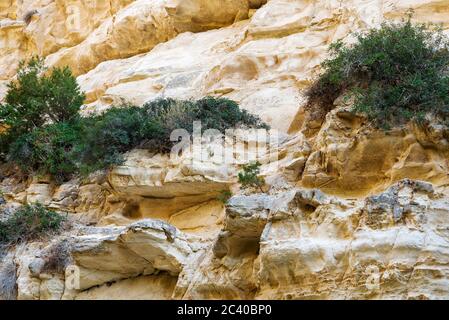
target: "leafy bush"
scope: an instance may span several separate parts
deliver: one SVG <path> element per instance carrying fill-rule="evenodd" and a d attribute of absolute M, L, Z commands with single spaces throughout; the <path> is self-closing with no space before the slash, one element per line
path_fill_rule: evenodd
<path fill-rule="evenodd" d="M 230 129 L 238 127 L 257 128 L 269 129 L 268 125 L 262 122 L 260 118 L 247 112 L 246 110 L 241 110 L 236 102 L 225 98 L 220 98 L 206 97 L 196 102 L 196 119 L 201 120 L 203 129 L 205 130 L 210 129 L 216 129 L 223 133 L 224 133 L 226 129 Z"/>
<path fill-rule="evenodd" d="M 225 98 L 206 97 L 196 101 L 165 99 L 161 99 L 145 104 L 143 108 L 149 118 L 154 119 L 160 124 L 160 128 L 159 135 L 152 139 L 146 142 L 146 147 L 159 152 L 170 152 L 173 143 L 170 139 L 171 131 L 178 129 L 184 129 L 191 133 L 193 132 L 193 121 L 201 121 L 201 126 L 203 131 L 210 129 L 216 129 L 224 134 L 226 130 L 240 127 L 269 129 L 269 126 L 261 121 L 259 117 L 250 114 L 245 110 L 241 110 L 236 102 Z"/>
<path fill-rule="evenodd" d="M 193 132 L 193 121 L 201 120 L 203 130 L 212 129 L 217 129 L 223 132 L 228 129 L 240 126 L 269 128 L 257 117 L 249 114 L 245 111 L 240 110 L 238 104 L 228 99 L 208 97 L 197 101 L 166 99 L 155 100 L 140 107 L 127 105 L 111 108 L 103 114 L 92 118 L 83 119 L 80 139 L 75 158 L 80 160 L 81 172 L 86 173 L 120 164 L 124 161 L 123 154 L 135 148 L 147 149 L 153 152 L 169 153 L 174 143 L 170 138 L 172 131 L 178 129 L 184 129 L 191 133 Z"/>
<path fill-rule="evenodd" d="M 37 172 L 43 174 L 50 174 L 59 182 L 69 179 L 78 169 L 74 152 L 74 147 L 80 142 L 80 123 L 72 122 L 74 123 L 58 123 L 46 126 L 20 136 L 16 141 L 11 144 L 8 156 L 8 160 L 14 162 L 20 166 L 25 173 Z"/>
<path fill-rule="evenodd" d="M 77 158 L 81 161 L 80 168 L 83 173 L 89 173 L 101 169 L 105 169 L 112 165 L 119 165 L 124 161 L 123 154 L 139 146 L 147 138 L 159 134 L 159 125 L 152 119 L 147 117 L 143 109 L 136 106 L 124 106 L 119 108 L 115 107 L 110 109 L 101 115 L 96 117 L 83 119 L 82 124 L 79 144 L 76 149 Z"/>
<path fill-rule="evenodd" d="M 253 162 L 249 164 L 244 166 L 243 167 L 243 171 L 238 174 L 238 180 L 241 185 L 241 189 L 257 188 L 260 192 L 264 193 L 263 187 L 265 184 L 264 178 L 259 176 L 260 172 L 261 163 L 257 162 Z"/>
<path fill-rule="evenodd" d="M 345 45 L 340 41 L 333 44 L 330 48 L 331 57 L 322 64 L 324 71 L 308 92 L 309 102 L 309 108 L 318 108 L 312 111 L 324 114 L 332 108 L 334 100 L 341 95 L 354 99 L 354 112 L 360 112 L 366 114 L 375 125 L 387 128 L 392 125 L 404 124 L 410 120 L 422 121 L 427 113 L 441 120 L 447 119 L 449 115 L 449 41 L 440 30 L 432 29 L 424 25 L 415 25 L 409 20 L 396 24 L 383 24 L 380 29 L 373 29 L 365 33 L 358 34 L 356 43 L 351 45 Z"/>
<path fill-rule="evenodd" d="M 78 118 L 78 112 L 85 98 L 84 94 L 80 92 L 76 79 L 68 68 L 54 68 L 47 76 L 45 67 L 42 59 L 36 57 L 31 59 L 28 63 L 21 62 L 17 75 L 17 80 L 11 81 L 8 85 L 8 89 L 5 99 L 5 103 L 0 104 L 0 121 L 3 127 L 7 128 L 0 138 L 0 145 L 3 156 L 7 151 L 10 143 L 23 134 L 28 133 L 43 126 L 50 121 L 54 123 L 71 121 Z"/>
<path fill-rule="evenodd" d="M 7 220 L 3 222 L 0 222 L 0 243 L 16 243 L 33 239 L 46 234 L 51 231 L 56 231 L 60 229 L 65 218 L 62 216 L 52 211 L 47 209 L 39 203 L 35 203 L 37 204 L 25 205 L 18 210 Z"/>
<path fill-rule="evenodd" d="M 227 190 L 222 190 L 218 196 L 217 195 L 217 200 L 221 202 L 226 205 L 230 199 L 231 199 L 233 195 L 231 191 Z"/>
<path fill-rule="evenodd" d="M 54 69 L 47 73 L 42 60 L 34 57 L 27 64 L 21 63 L 16 81 L 10 82 L 4 104 L 0 105 L 0 119 L 3 130 L 0 134 L 0 153 L 3 158 L 18 165 L 26 173 L 51 174 L 58 182 L 66 180 L 78 174 L 87 174 L 97 170 L 120 164 L 124 161 L 123 154 L 135 148 L 149 149 L 154 152 L 170 152 L 174 142 L 170 141 L 171 132 L 176 129 L 185 129 L 192 134 L 194 121 L 201 120 L 203 130 L 217 129 L 223 132 L 227 129 L 242 126 L 268 128 L 259 118 L 240 109 L 237 103 L 228 99 L 208 97 L 197 101 L 162 99 L 151 102 L 139 107 L 125 104 L 119 107 L 114 107 L 99 115 L 85 118 L 79 117 L 78 112 L 85 98 L 69 68 Z"/>

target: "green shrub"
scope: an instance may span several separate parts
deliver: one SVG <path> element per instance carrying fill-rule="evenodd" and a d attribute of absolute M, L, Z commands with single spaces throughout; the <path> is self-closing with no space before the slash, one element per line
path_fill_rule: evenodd
<path fill-rule="evenodd" d="M 170 136 L 173 130 L 180 129 L 185 129 L 191 134 L 193 130 L 193 122 L 197 120 L 202 120 L 198 116 L 198 105 L 195 101 L 181 100 L 169 99 L 160 99 L 144 104 L 143 108 L 147 117 L 154 120 L 159 125 L 159 129 L 156 136 L 148 138 L 143 145 L 144 148 L 158 152 L 166 153 L 170 152 L 173 145 L 173 141 L 170 141 Z"/>
<path fill-rule="evenodd" d="M 51 174 L 58 183 L 69 179 L 76 175 L 89 173 L 123 163 L 125 153 L 135 148 L 141 148 L 164 153 L 170 152 L 175 142 L 169 140 L 174 129 L 185 129 L 192 134 L 194 121 L 201 120 L 203 130 L 217 129 L 223 132 L 227 129 L 242 126 L 268 128 L 259 118 L 240 109 L 237 103 L 227 99 L 209 97 L 196 101 L 165 99 L 156 100 L 139 107 L 125 104 L 119 107 L 114 107 L 99 115 L 85 118 L 77 115 L 84 98 L 69 68 L 54 69 L 47 73 L 41 58 L 33 58 L 27 64 L 21 63 L 16 81 L 9 83 L 4 105 L 0 105 L 0 119 L 2 127 L 7 129 L 0 135 L 0 153 L 3 159 L 16 164 L 26 173 Z"/>
<path fill-rule="evenodd" d="M 0 137 L 0 151 L 4 156 L 7 152 L 10 144 L 23 134 L 28 133 L 43 126 L 50 121 L 54 123 L 71 121 L 78 118 L 78 112 L 85 98 L 84 94 L 80 92 L 76 79 L 68 68 L 55 68 L 47 73 L 42 59 L 36 57 L 31 59 L 28 63 L 21 62 L 17 75 L 17 79 L 12 81 L 8 84 L 8 88 L 4 103 L 0 105 L 0 121 L 3 127 L 7 128 L 6 132 L 3 132 Z"/>
<path fill-rule="evenodd" d="M 79 170 L 76 161 L 77 159 L 74 153 L 74 147 L 80 142 L 80 124 L 76 122 L 70 123 L 60 123 L 52 124 L 25 134 L 19 137 L 16 141 L 11 144 L 7 159 L 19 165 L 23 171 L 29 173 L 36 172 L 42 174 L 50 174 L 59 182 L 67 180 Z"/>
<path fill-rule="evenodd" d="M 223 133 L 224 133 L 226 129 L 230 129 L 238 127 L 270 129 L 268 125 L 262 122 L 260 118 L 254 115 L 250 114 L 245 110 L 241 110 L 236 102 L 225 98 L 220 98 L 206 97 L 196 102 L 197 112 L 196 118 L 201 120 L 203 129 L 205 130 L 210 129 L 216 129 Z"/>
<path fill-rule="evenodd" d="M 99 116 L 83 119 L 81 131 L 81 138 L 76 153 L 81 162 L 81 168 L 84 173 L 89 173 L 94 171 L 107 168 L 112 165 L 119 165 L 124 161 L 123 154 L 137 147 L 150 137 L 159 135 L 161 130 L 158 123 L 147 116 L 142 108 L 135 106 L 125 106 L 112 108 Z"/>
<path fill-rule="evenodd" d="M 264 178 L 259 176 L 260 172 L 261 163 L 257 162 L 253 162 L 243 166 L 243 171 L 238 174 L 238 180 L 241 185 L 241 189 L 257 188 L 260 192 L 264 193 L 263 187 L 265 184 Z"/>
<path fill-rule="evenodd" d="M 184 129 L 191 133 L 193 132 L 193 121 L 201 120 L 203 131 L 211 128 L 220 130 L 223 134 L 225 130 L 239 126 L 263 128 L 269 128 L 257 117 L 249 114 L 245 111 L 240 110 L 239 105 L 228 99 L 208 97 L 197 101 L 166 99 L 155 100 L 140 107 L 126 105 L 121 107 L 112 108 L 99 116 L 83 120 L 80 144 L 77 148 L 77 159 L 80 159 L 83 173 L 88 173 L 100 169 L 104 169 L 114 165 L 119 165 L 124 161 L 123 154 L 135 148 L 146 149 L 154 152 L 169 153 L 175 142 L 170 139 L 172 131 L 178 129 Z"/>
<path fill-rule="evenodd" d="M 430 28 L 423 25 L 413 25 L 409 18 L 406 22 L 392 24 L 383 24 L 380 29 L 373 29 L 365 33 L 358 34 L 356 43 L 351 45 L 344 45 L 340 40 L 330 47 L 331 58 L 325 61 L 322 65 L 324 71 L 308 92 L 309 102 L 309 108 L 319 108 L 311 111 L 319 112 L 323 115 L 333 107 L 334 100 L 341 95 L 354 99 L 354 112 L 360 112 L 367 115 L 370 120 L 377 126 L 387 128 L 393 125 L 401 125 L 411 120 L 422 121 L 427 113 L 443 121 L 449 117 L 449 76 L 448 72 L 449 58 L 449 41 L 440 30 Z"/>
<path fill-rule="evenodd" d="M 0 222 L 0 243 L 18 243 L 18 242 L 31 240 L 44 235 L 52 231 L 56 231 L 60 229 L 65 218 L 62 216 L 50 210 L 48 210 L 40 204 L 36 203 L 37 204 L 25 205 L 19 209 L 7 220 L 3 222 Z"/>
<path fill-rule="evenodd" d="M 230 199 L 231 199 L 233 195 L 231 191 L 227 190 L 222 190 L 218 196 L 217 195 L 217 200 L 221 202 L 226 205 Z"/>
<path fill-rule="evenodd" d="M 202 132 L 209 129 L 216 129 L 224 134 L 227 129 L 231 129 L 239 127 L 254 128 L 262 128 L 269 129 L 269 126 L 261 121 L 259 117 L 250 114 L 245 110 L 241 110 L 236 102 L 225 98 L 206 97 L 196 101 L 168 99 L 161 99 L 145 104 L 143 108 L 149 118 L 154 119 L 159 123 L 161 129 L 158 136 L 153 139 L 147 140 L 145 145 L 149 149 L 155 150 L 159 152 L 170 152 L 174 142 L 170 141 L 170 136 L 172 131 L 178 129 L 184 129 L 191 133 L 193 132 L 193 121 L 201 121 Z"/>

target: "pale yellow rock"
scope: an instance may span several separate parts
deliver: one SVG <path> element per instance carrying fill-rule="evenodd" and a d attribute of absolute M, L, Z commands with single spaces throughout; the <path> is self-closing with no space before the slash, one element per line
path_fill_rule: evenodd
<path fill-rule="evenodd" d="M 34 183 L 30 185 L 26 191 L 26 201 L 31 204 L 34 203 L 40 203 L 45 205 L 49 205 L 51 201 L 53 192 L 53 187 L 51 184 L 43 183 Z"/>
<path fill-rule="evenodd" d="M 0 64 L 1 68 L 0 75 L 0 80 L 9 80 L 15 74 L 19 64 L 19 61 L 25 58 L 25 54 L 29 48 L 23 31 L 25 25 L 23 22 L 9 19 L 0 20 Z M 5 91 L 3 83 L 0 93 Z"/>
<path fill-rule="evenodd" d="M 8 18 L 14 19 L 16 18 L 17 6 L 16 0 L 5 0 L 0 3 L 0 17 L 1 19 Z"/>
<path fill-rule="evenodd" d="M 82 292 L 75 296 L 75 300 L 165 300 L 170 299 L 178 278 L 167 275 L 161 274 L 156 276 L 144 276 L 123 280 L 110 285 L 105 285 Z"/>
<path fill-rule="evenodd" d="M 107 190 L 102 186 L 98 184 L 93 183 L 80 186 L 79 189 L 78 195 L 75 202 L 75 211 L 81 213 L 87 214 L 94 222 L 101 218 L 107 195 L 109 194 Z"/>
<path fill-rule="evenodd" d="M 312 151 L 306 163 L 301 182 L 303 186 L 319 188 L 333 193 L 351 195 L 361 195 L 387 187 L 393 183 L 404 178 L 420 179 L 433 182 L 440 185 L 448 183 L 449 151 L 447 138 L 441 137 L 435 131 L 435 139 L 431 134 L 423 132 L 432 132 L 432 128 L 425 130 L 416 126 L 409 125 L 405 128 L 398 128 L 387 134 L 381 130 L 375 130 L 367 128 L 365 120 L 348 112 L 349 108 L 341 107 L 330 112 L 314 140 Z"/>
<path fill-rule="evenodd" d="M 432 224 L 437 220 L 445 225 L 448 206 L 447 197 L 434 192 L 429 184 L 403 181 L 377 197 L 368 198 L 363 202 L 356 205 L 348 203 L 321 205 L 313 210 L 304 210 L 285 220 L 273 221 L 262 237 L 258 279 L 261 285 L 256 297 L 262 299 L 410 299 L 416 298 L 435 299 L 444 299 L 449 292 L 444 288 L 447 283 L 447 264 L 448 257 L 445 245 L 447 234 Z"/>
<path fill-rule="evenodd" d="M 410 8 L 414 10 L 413 21 L 439 23 L 448 34 L 449 4 L 440 0 L 353 0 L 347 1 L 265 0 L 122 0 L 89 2 L 78 0 L 5 0 L 0 3 L 0 98 L 6 93 L 6 85 L 13 77 L 20 60 L 37 53 L 45 57 L 49 66 L 70 65 L 87 97 L 82 114 L 98 113 L 123 100 L 138 104 L 161 97 L 196 99 L 209 94 L 233 99 L 280 131 L 277 159 L 265 161 L 260 171 L 266 182 L 266 194 L 251 194 L 251 190 L 240 190 L 235 175 L 248 160 L 237 154 L 235 163 L 222 165 L 209 161 L 193 166 L 188 155 L 179 161 L 140 150 L 129 152 L 124 163 L 107 174 L 97 173 L 85 179 L 55 186 L 45 179 L 21 181 L 11 173 L 0 183 L 7 202 L 6 211 L 22 203 L 39 201 L 56 210 L 75 212 L 78 219 L 103 226 L 77 227 L 62 234 L 74 243 L 71 253 L 80 272 L 80 290 L 64 289 L 63 274 L 48 275 L 35 270 L 41 249 L 48 246 L 48 238 L 13 249 L 19 299 L 414 299 L 447 299 L 449 295 L 448 211 L 449 207 L 449 141 L 447 128 L 433 123 L 423 128 L 411 125 L 385 133 L 367 127 L 363 118 L 354 116 L 338 101 L 323 123 L 308 121 L 303 92 L 315 77 L 331 43 L 338 39 L 351 42 L 350 32 L 379 26 L 383 21 L 403 19 Z M 236 194 L 225 207 L 216 197 L 229 188 Z M 403 178 L 431 181 L 434 185 L 408 180 Z"/>
<path fill-rule="evenodd" d="M 222 224 L 224 216 L 224 207 L 223 203 L 217 200 L 213 200 L 186 209 L 178 212 L 170 216 L 169 222 L 184 232 L 195 233 L 203 236 L 209 234 L 216 235 Z"/>
<path fill-rule="evenodd" d="M 141 275 L 150 275 L 162 271 L 175 276 L 180 273 L 190 254 L 198 249 L 190 243 L 184 234 L 174 227 L 162 221 L 149 219 L 137 222 L 125 227 L 107 227 L 86 229 L 83 234 L 72 238 L 73 244 L 71 252 L 76 266 L 79 267 L 79 290 L 85 290 L 91 287 L 114 281 L 135 277 Z"/>
<path fill-rule="evenodd" d="M 300 189 L 273 195 L 238 196 L 230 200 L 223 234 L 218 238 L 213 249 L 198 257 L 183 269 L 173 297 L 189 299 L 249 299 L 423 299 L 445 299 L 449 293 L 447 286 L 447 262 L 449 258 L 446 243 L 448 233 L 433 223 L 447 225 L 448 197 L 434 190 L 431 184 L 418 181 L 404 180 L 378 195 L 369 197 L 361 201 L 340 199 L 326 195 L 317 190 Z M 248 246 L 251 238 L 257 246 Z"/>
<path fill-rule="evenodd" d="M 64 278 L 58 275 L 53 275 L 55 276 L 51 276 L 47 279 L 45 279 L 41 281 L 40 290 L 40 300 L 61 300 L 62 297 L 64 292 Z"/>
<path fill-rule="evenodd" d="M 79 0 L 73 0 L 69 1 L 61 0 L 55 1 L 45 1 L 39 6 L 40 1 L 26 8 L 22 5 L 22 14 L 24 15 L 36 11 L 25 30 L 24 31 L 35 49 L 35 53 L 41 56 L 46 56 L 57 51 L 62 48 L 75 46 L 82 41 L 100 25 L 101 23 L 132 2 L 134 0 L 119 0 L 111 1 L 99 0 L 87 2 Z"/>
<path fill-rule="evenodd" d="M 229 171 L 229 168 L 225 165 L 217 165 L 205 163 L 201 163 L 201 166 L 190 163 L 175 165 L 168 155 L 154 155 L 145 150 L 135 150 L 128 155 L 126 163 L 113 169 L 109 177 L 109 183 L 116 192 L 120 193 L 124 193 L 130 196 L 134 195 L 139 196 L 171 199 L 169 198 L 202 195 L 209 193 L 213 195 L 218 191 L 226 189 L 227 185 L 231 184 L 233 171 Z"/>
<path fill-rule="evenodd" d="M 224 26 L 247 17 L 249 8 L 247 0 L 234 0 L 223 2 L 216 0 L 196 0 L 192 1 L 176 0 L 160 0 L 156 1 L 136 0 L 124 9 L 119 11 L 115 16 L 110 18 L 104 22 L 80 44 L 71 48 L 68 48 L 48 57 L 47 64 L 55 66 L 69 65 L 76 75 L 83 74 L 97 66 L 100 62 L 120 58 L 124 58 L 151 50 L 158 44 L 173 38 L 178 34 L 187 31 L 196 32 Z"/>
<path fill-rule="evenodd" d="M 16 251 L 15 259 L 15 263 L 17 267 L 16 271 L 17 277 L 17 300 L 40 300 L 40 292 L 41 280 L 38 278 L 32 276 L 30 271 L 28 267 L 35 257 L 35 256 L 39 251 L 40 244 L 31 244 L 33 245 L 20 246 Z"/>

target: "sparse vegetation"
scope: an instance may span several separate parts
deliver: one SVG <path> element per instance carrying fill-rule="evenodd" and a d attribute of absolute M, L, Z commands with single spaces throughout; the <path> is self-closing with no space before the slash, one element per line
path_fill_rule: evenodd
<path fill-rule="evenodd" d="M 68 68 L 54 69 L 47 74 L 41 59 L 33 58 L 27 64 L 21 63 L 17 79 L 9 84 L 5 103 L 0 105 L 0 121 L 5 129 L 0 135 L 0 151 L 4 159 L 19 166 L 26 173 L 50 174 L 58 183 L 80 174 L 84 175 L 124 162 L 124 153 L 136 148 L 148 149 L 154 152 L 169 152 L 174 144 L 169 138 L 174 129 L 184 129 L 192 134 L 194 121 L 201 121 L 203 130 L 216 129 L 224 133 L 226 129 L 238 127 L 269 128 L 259 118 L 241 110 L 235 102 L 227 99 L 207 97 L 197 101 L 191 101 L 168 99 L 161 99 L 146 104 L 141 107 L 125 104 L 110 109 L 102 114 L 90 117 L 81 117 L 77 114 L 85 98 Z"/>
<path fill-rule="evenodd" d="M 71 247 L 70 242 L 66 239 L 61 241 L 54 244 L 48 249 L 43 258 L 44 262 L 41 272 L 46 273 L 60 273 L 58 274 L 64 273 L 66 268 L 70 265 L 71 261 L 71 254 L 70 256 Z"/>
<path fill-rule="evenodd" d="M 8 90 L 3 104 L 0 104 L 0 120 L 2 127 L 7 129 L 0 135 L 0 153 L 3 158 L 7 155 L 10 144 L 25 134 L 41 128 L 48 123 L 57 123 L 75 121 L 79 118 L 78 112 L 84 100 L 84 94 L 81 93 L 78 85 L 76 79 L 68 68 L 56 68 L 47 74 L 42 59 L 36 57 L 31 59 L 28 63 L 21 62 L 17 75 L 17 79 L 12 81 L 8 85 Z"/>
<path fill-rule="evenodd" d="M 224 204 L 226 205 L 228 202 L 232 197 L 233 196 L 231 191 L 227 190 L 222 190 L 218 196 L 217 199 L 218 200 Z"/>
<path fill-rule="evenodd" d="M 242 171 L 238 175 L 238 180 L 241 185 L 241 189 L 248 189 L 253 188 L 258 190 L 262 193 L 264 193 L 263 187 L 265 184 L 264 178 L 260 176 L 260 171 L 261 163 L 257 161 L 258 162 L 253 162 L 243 166 Z"/>
<path fill-rule="evenodd" d="M 429 115 L 441 121 L 447 121 L 449 114 L 449 39 L 439 30 L 425 25 L 414 25 L 409 19 L 401 23 L 383 24 L 381 28 L 362 33 L 356 35 L 356 43 L 347 46 L 341 41 L 334 43 L 330 48 L 331 58 L 325 61 L 322 65 L 324 71 L 308 92 L 309 102 L 309 109 L 322 117 L 332 108 L 334 100 L 342 95 L 348 99 L 354 99 L 353 111 L 363 113 L 371 120 L 374 125 L 387 129 L 394 126 L 403 124 L 411 120 L 421 122 Z"/>
<path fill-rule="evenodd" d="M 25 205 L 19 209 L 9 218 L 6 221 L 0 222 L 0 244 L 12 244 L 35 239 L 48 233 L 58 231 L 62 226 L 65 217 L 53 211 L 46 209 L 43 205 L 36 203 L 37 204 Z"/>
<path fill-rule="evenodd" d="M 77 165 L 74 153 L 74 148 L 79 142 L 81 138 L 80 136 L 79 123 L 55 123 L 22 135 L 15 141 L 10 146 L 7 160 L 18 164 L 23 171 L 27 173 L 50 174 L 59 182 L 69 179 L 73 174 L 77 172 Z"/>

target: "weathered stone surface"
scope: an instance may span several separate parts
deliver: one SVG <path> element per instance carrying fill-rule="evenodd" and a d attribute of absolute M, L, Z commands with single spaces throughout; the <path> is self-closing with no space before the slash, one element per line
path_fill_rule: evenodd
<path fill-rule="evenodd" d="M 109 172 L 98 173 L 80 181 L 74 180 L 59 186 L 46 178 L 24 179 L 13 169 L 1 174 L 0 188 L 7 203 L 0 204 L 0 221 L 7 219 L 19 205 L 38 201 L 55 210 L 74 213 L 79 222 L 97 226 L 64 230 L 61 237 L 74 243 L 72 254 L 80 275 L 80 290 L 66 289 L 63 274 L 42 271 L 51 238 L 12 248 L 7 255 L 16 269 L 17 299 L 393 299 L 440 299 L 449 297 L 448 213 L 449 209 L 449 128 L 431 123 L 424 127 L 409 125 L 387 133 L 369 128 L 364 118 L 354 116 L 340 100 L 323 121 L 311 121 L 303 107 L 306 101 L 303 94 L 326 57 L 328 45 L 338 39 L 352 42 L 351 32 L 378 26 L 385 20 L 400 20 L 409 9 L 414 9 L 413 21 L 440 23 L 447 34 L 449 25 L 449 4 L 436 0 L 397 1 L 353 0 L 349 1 L 255 0 L 131 0 L 95 1 L 5 0 L 0 3 L 0 97 L 4 97 L 7 82 L 12 79 L 20 60 L 35 54 L 43 55 L 50 66 L 70 65 L 88 98 L 82 114 L 98 113 L 123 99 L 138 104 L 160 97 L 199 98 L 208 95 L 229 97 L 282 132 L 276 160 L 264 162 L 260 172 L 266 181 L 266 194 L 253 194 L 239 189 L 235 175 L 248 160 L 241 158 L 232 165 L 219 165 L 211 161 L 194 167 L 187 156 L 179 162 L 141 150 L 130 151 L 125 163 Z M 220 192 L 229 189 L 235 194 L 226 206 L 216 199 Z"/>
<path fill-rule="evenodd" d="M 165 271 L 173 275 L 180 273 L 192 249 L 182 233 L 173 226 L 158 220 L 143 220 L 126 227 L 110 227 L 86 229 L 86 234 L 74 237 L 72 254 L 75 264 L 82 268 L 81 273 L 80 285 L 82 290 L 104 283 L 143 275 L 150 275 L 157 271 Z"/>
<path fill-rule="evenodd" d="M 16 251 L 14 261 L 17 267 L 16 271 L 17 277 L 17 300 L 39 300 L 40 296 L 40 292 L 41 280 L 38 278 L 33 276 L 29 268 L 29 264 L 34 260 L 36 252 L 38 252 L 39 248 L 39 244 L 32 245 L 28 245 L 19 247 Z"/>
<path fill-rule="evenodd" d="M 75 296 L 75 300 L 165 300 L 170 299 L 177 281 L 176 277 L 161 274 L 156 276 L 143 276 L 119 281 L 110 285 L 105 285 L 86 291 L 80 293 Z"/>
<path fill-rule="evenodd" d="M 306 163 L 301 182 L 306 187 L 320 188 L 328 192 L 344 195 L 363 195 L 386 188 L 393 183 L 405 178 L 420 179 L 442 185 L 448 182 L 449 152 L 447 136 L 437 133 L 433 135 L 425 132 L 433 132 L 432 128 L 422 128 L 412 125 L 402 128 L 395 129 L 387 133 L 381 130 L 370 129 L 365 119 L 355 116 L 347 110 L 351 107 L 339 107 L 328 114 L 317 135 L 313 137 L 312 151 Z"/>
<path fill-rule="evenodd" d="M 40 290 L 40 300 L 61 300 L 62 297 L 64 292 L 65 285 L 63 276 L 59 275 L 52 275 L 54 276 L 50 276 L 48 279 L 44 279 L 41 281 Z"/>
<path fill-rule="evenodd" d="M 402 299 L 419 298 L 437 299 L 447 297 L 448 291 L 442 288 L 445 279 L 431 275 L 430 270 L 439 270 L 438 274 L 447 274 L 446 264 L 449 257 L 447 250 L 447 233 L 433 222 L 437 220 L 445 225 L 448 208 L 448 198 L 433 191 L 432 186 L 425 183 L 406 180 L 400 182 L 381 194 L 356 203 L 321 205 L 314 210 L 302 210 L 290 218 L 272 222 L 265 230 L 260 243 L 258 280 L 261 285 L 256 298 L 281 299 L 312 298 L 331 299 L 383 299 L 398 298 Z M 397 204 L 401 204 L 402 212 L 397 211 Z"/>
<path fill-rule="evenodd" d="M 127 0 L 123 4 L 130 4 L 116 13 L 105 10 L 102 16 L 102 9 L 92 8 L 85 9 L 83 5 L 71 5 L 73 11 L 65 18 L 65 23 L 72 27 L 73 31 L 82 41 L 71 41 L 71 45 L 48 57 L 48 64 L 53 65 L 70 65 L 75 74 L 82 74 L 92 69 L 102 61 L 128 57 L 151 50 L 155 46 L 172 38 L 178 34 L 187 31 L 196 32 L 224 26 L 247 17 L 249 8 L 247 0 L 234 0 L 222 2 L 216 0 L 176 1 L 151 1 L 141 0 L 131 1 Z M 83 26 L 84 17 L 92 11 L 96 16 Z M 86 34 L 85 30 L 89 30 L 89 25 L 98 20 L 95 30 Z M 103 5 L 104 9 L 108 9 L 107 5 Z"/>
<path fill-rule="evenodd" d="M 180 276 L 174 297 L 189 299 L 208 299 L 221 297 L 239 299 L 389 299 L 393 298 L 410 299 L 418 298 L 437 299 L 447 297 L 446 263 L 449 258 L 446 227 L 438 227 L 447 224 L 446 217 L 449 209 L 447 196 L 434 190 L 432 185 L 421 181 L 403 180 L 382 193 L 362 200 L 344 200 L 326 195 L 317 190 L 300 189 L 273 196 L 250 196 L 245 200 L 239 196 L 230 201 L 226 225 L 212 250 L 193 260 L 192 267 L 186 266 Z M 234 238 L 234 247 L 241 251 L 217 250 L 217 243 L 223 242 L 222 235 L 239 224 L 246 226 L 238 228 L 238 237 Z M 261 247 L 255 250 L 242 250 L 248 237 L 254 239 L 254 245 Z M 260 224 L 265 225 L 261 228 L 252 228 Z M 439 276 L 429 270 L 438 270 Z"/>
<path fill-rule="evenodd" d="M 250 8 L 260 7 L 261 3 L 245 0 L 231 0 L 224 3 L 216 0 L 210 1 L 160 0 L 156 1 L 136 0 L 93 1 L 88 3 L 80 0 L 62 1 L 35 0 L 19 1 L 11 0 L 11 3 L 3 4 L 0 10 L 0 25 L 8 25 L 9 27 L 2 39 L 6 39 L 4 56 L 13 64 L 7 65 L 8 60 L 3 61 L 8 68 L 2 71 L 1 78 L 13 75 L 19 58 L 25 58 L 35 54 L 45 57 L 49 55 L 48 62 L 52 65 L 70 65 L 76 74 L 85 73 L 102 61 L 130 56 L 148 51 L 159 43 L 167 41 L 180 33 L 188 31 L 197 32 L 229 25 L 236 21 L 247 18 Z M 17 31 L 10 29 L 13 24 Z"/>
<path fill-rule="evenodd" d="M 114 169 L 109 176 L 109 181 L 114 190 L 120 194 L 169 199 L 175 197 L 180 197 L 204 195 L 210 194 L 211 195 L 227 188 L 233 181 L 234 170 L 226 165 L 216 165 L 212 163 L 209 164 L 204 162 L 196 166 L 192 163 L 175 165 L 168 155 L 154 155 L 145 150 L 135 150 L 128 155 L 127 160 L 125 164 Z"/>

